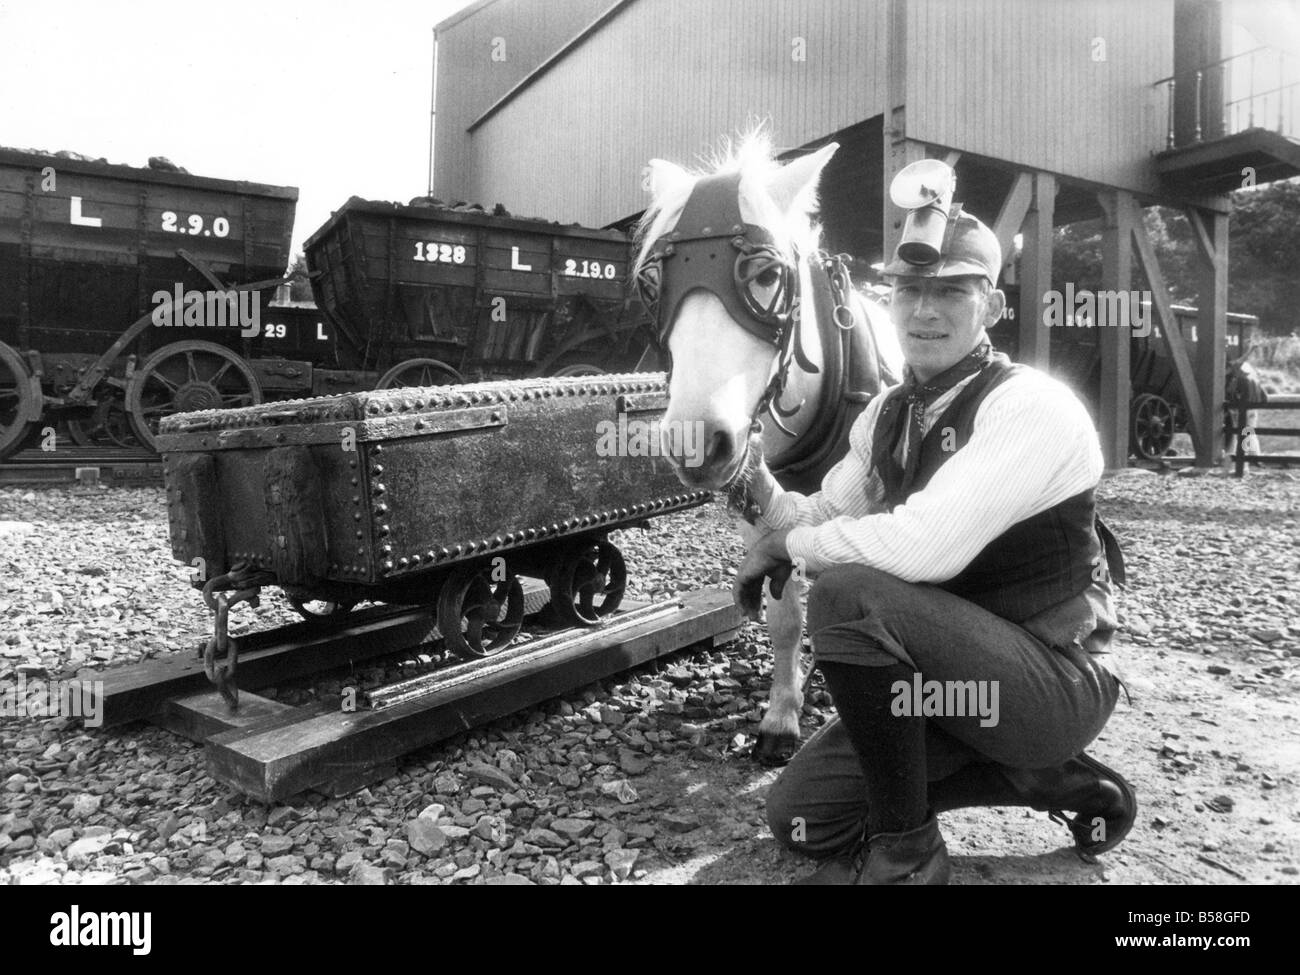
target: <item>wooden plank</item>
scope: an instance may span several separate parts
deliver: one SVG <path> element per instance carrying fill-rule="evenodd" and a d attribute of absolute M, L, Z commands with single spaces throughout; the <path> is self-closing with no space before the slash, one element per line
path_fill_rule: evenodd
<path fill-rule="evenodd" d="M 1153 248 L 1146 235 L 1139 207 L 1131 195 L 1123 194 L 1120 198 L 1120 205 L 1129 211 L 1136 252 L 1152 291 L 1152 305 L 1158 313 L 1160 332 L 1172 363 L 1189 415 L 1188 429 L 1192 437 L 1199 464 L 1201 455 L 1213 452 L 1212 440 L 1219 424 L 1217 420 L 1207 428 L 1201 392 L 1196 383 L 1188 353 L 1180 330 L 1172 312 L 1168 289 Z"/>
<path fill-rule="evenodd" d="M 1188 206 L 1185 212 L 1194 232 L 1197 248 L 1198 324 L 1195 369 L 1196 381 L 1204 395 L 1198 424 L 1207 432 L 1196 451 L 1197 466 L 1209 466 L 1217 463 L 1222 447 L 1220 439 L 1212 434 L 1222 421 L 1225 391 L 1228 276 L 1228 215 L 1202 210 Z"/>
<path fill-rule="evenodd" d="M 522 656 L 506 667 L 480 666 L 472 678 L 458 677 L 459 668 L 448 669 L 447 683 L 418 698 L 378 711 L 318 711 L 306 721 L 225 733 L 208 740 L 208 770 L 215 778 L 255 798 L 271 802 L 392 760 L 399 755 L 527 707 L 564 692 L 702 641 L 711 647 L 713 635 L 736 628 L 743 622 L 728 592 L 711 590 L 690 594 L 669 620 L 650 620 L 613 635 L 594 629 L 543 653 Z"/>
<path fill-rule="evenodd" d="M 318 624 L 305 622 L 241 637 L 237 677 L 240 688 L 254 690 L 285 680 L 420 645 L 432 639 L 437 632 L 431 608 L 385 607 L 361 610 L 353 614 L 355 622 L 341 631 L 322 632 Z M 80 676 L 104 682 L 104 727 L 155 716 L 171 698 L 189 695 L 210 688 L 200 659 L 195 653 L 183 652 L 134 665 L 100 671 L 83 671 Z"/>
<path fill-rule="evenodd" d="M 281 583 L 310 586 L 326 576 L 329 563 L 321 476 L 308 448 L 303 445 L 272 448 L 264 460 L 265 505 L 269 534 L 272 570 Z"/>
<path fill-rule="evenodd" d="M 1033 196 L 1034 183 L 1033 174 L 1025 171 L 1017 172 L 1015 180 L 1004 201 L 992 229 L 999 242 L 1004 260 L 1012 252 L 1015 235 L 1020 232 Z"/>
<path fill-rule="evenodd" d="M 154 724 L 196 742 L 201 742 L 221 732 L 249 728 L 298 709 L 245 691 L 240 692 L 238 710 L 232 711 L 219 693 L 214 689 L 170 700 L 153 719 Z"/>
<path fill-rule="evenodd" d="M 1126 329 L 1108 327 L 1098 329 L 1098 351 L 1101 367 L 1098 425 L 1105 467 L 1109 470 L 1127 467 L 1129 452 L 1129 407 L 1132 395 L 1131 386 L 1130 337 Z M 1120 205 L 1118 197 L 1128 195 L 1120 191 L 1099 194 L 1098 199 L 1105 213 L 1102 248 L 1102 289 L 1126 293 L 1131 289 L 1132 243 L 1132 208 Z"/>
<path fill-rule="evenodd" d="M 1050 362 L 1050 334 L 1043 321 L 1043 297 L 1052 285 L 1052 254 L 1056 183 L 1053 175 L 1046 173 L 1034 173 L 1032 201 L 1023 224 L 1023 251 L 1021 263 L 1020 300 L 1018 331 L 1018 361 L 1046 370 Z M 1004 250 L 1004 262 L 1011 252 Z"/>

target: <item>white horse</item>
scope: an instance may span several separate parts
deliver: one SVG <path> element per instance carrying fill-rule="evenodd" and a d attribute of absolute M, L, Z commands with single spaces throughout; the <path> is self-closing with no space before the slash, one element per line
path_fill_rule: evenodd
<path fill-rule="evenodd" d="M 902 357 L 885 309 L 860 298 L 842 268 L 818 249 L 820 230 L 812 221 L 820 172 L 839 146 L 832 144 L 781 167 L 773 159 L 769 143 L 760 135 L 748 137 L 705 173 L 693 173 L 659 158 L 649 163 L 648 186 L 653 200 L 643 219 L 636 271 L 643 296 L 658 320 L 661 348 L 669 355 L 669 405 L 663 421 L 664 431 L 695 430 L 696 437 L 665 437 L 664 450 L 682 483 L 693 488 L 736 492 L 752 466 L 751 435 L 761 412 L 771 412 L 761 429 L 761 450 L 781 485 L 810 494 L 847 448 L 847 430 L 868 400 L 901 374 Z M 788 585 L 780 597 L 770 599 L 767 619 L 775 661 L 768 709 L 761 724 L 755 756 L 767 765 L 786 762 L 799 747 L 803 684 L 801 657 L 803 622 L 800 586 Z M 742 530 L 747 549 L 763 534 L 760 529 L 744 523 Z M 691 457 L 685 445 L 703 445 Z"/>

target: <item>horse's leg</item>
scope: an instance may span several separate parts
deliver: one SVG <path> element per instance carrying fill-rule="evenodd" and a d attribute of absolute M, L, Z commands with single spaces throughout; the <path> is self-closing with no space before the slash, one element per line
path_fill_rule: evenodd
<path fill-rule="evenodd" d="M 760 725 L 754 755 L 763 765 L 783 765 L 798 751 L 800 736 L 799 719 L 803 703 L 801 658 L 803 619 L 800 588 L 802 584 L 793 576 L 784 588 L 781 599 L 773 599 L 769 592 L 767 598 L 767 624 L 774 657 L 774 662 L 768 709 Z M 748 551 L 761 535 L 758 530 L 746 524 L 742 530 Z"/>

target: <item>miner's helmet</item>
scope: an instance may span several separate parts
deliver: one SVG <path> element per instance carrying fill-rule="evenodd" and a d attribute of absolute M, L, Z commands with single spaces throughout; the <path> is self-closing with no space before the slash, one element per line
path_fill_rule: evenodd
<path fill-rule="evenodd" d="M 1001 247 L 992 231 L 979 219 L 963 210 L 961 204 L 952 202 L 956 184 L 952 168 L 938 160 L 920 160 L 909 165 L 899 172 L 891 183 L 890 196 L 895 206 L 907 211 L 903 232 L 892 260 L 880 273 L 886 278 L 905 275 L 925 277 L 984 276 L 995 288 L 1002 263 Z"/>

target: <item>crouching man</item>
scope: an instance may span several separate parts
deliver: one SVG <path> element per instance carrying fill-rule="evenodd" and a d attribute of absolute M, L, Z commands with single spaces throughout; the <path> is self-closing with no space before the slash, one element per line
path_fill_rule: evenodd
<path fill-rule="evenodd" d="M 808 625 L 815 656 L 839 713 L 798 752 L 768 795 L 768 818 L 775 836 L 791 848 L 826 861 L 806 883 L 943 884 L 949 879 L 949 859 L 935 813 L 967 806 L 1021 805 L 1050 812 L 1067 825 L 1081 854 L 1098 854 L 1116 847 L 1132 826 L 1138 804 L 1125 779 L 1082 752 L 1112 715 L 1120 685 L 1107 659 L 1115 622 L 1107 561 L 1122 573 L 1114 540 L 1095 517 L 1094 493 L 1104 466 L 1096 433 L 1081 401 L 1060 382 L 993 351 L 985 330 L 999 320 L 1006 299 L 995 287 L 1003 258 L 996 237 L 982 222 L 958 208 L 929 264 L 894 258 L 883 272 L 892 284 L 890 311 L 906 361 L 904 383 L 873 400 L 851 431 L 850 451 L 811 497 L 783 491 L 761 464 L 750 491 L 770 532 L 746 558 L 736 578 L 736 599 L 756 619 L 764 577 L 793 560 L 817 577 L 809 598 Z"/>

